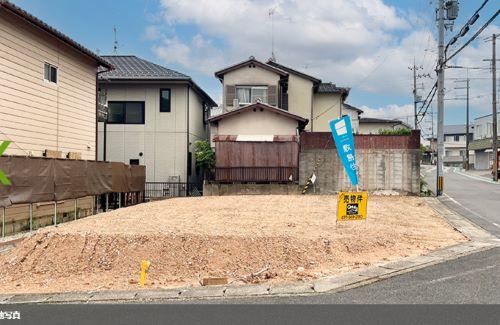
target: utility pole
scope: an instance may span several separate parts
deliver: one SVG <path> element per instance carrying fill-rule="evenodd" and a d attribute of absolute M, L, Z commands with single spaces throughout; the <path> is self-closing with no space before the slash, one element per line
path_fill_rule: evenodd
<path fill-rule="evenodd" d="M 468 71 L 467 69 L 466 89 L 466 155 L 465 170 L 469 170 L 470 163 L 469 146 L 469 133 L 470 135 L 469 127 L 470 129 L 469 120 L 469 98 L 470 80 L 468 75 Z"/>
<path fill-rule="evenodd" d="M 493 117 L 493 137 L 492 141 L 493 157 L 493 180 L 498 182 L 498 146 L 497 123 L 497 117 L 496 96 L 497 92 L 496 79 L 496 40 L 497 34 L 493 34 L 492 39 L 492 101 Z"/>
<path fill-rule="evenodd" d="M 437 70 L 436 70 L 438 79 L 437 84 L 437 128 L 437 186 L 436 195 L 440 197 L 443 193 L 443 168 L 444 146 L 444 63 L 444 44 L 445 24 L 444 11 L 445 7 L 444 0 L 438 0 L 437 3 L 438 37 L 438 59 Z"/>
<path fill-rule="evenodd" d="M 415 56 L 414 58 L 413 65 L 412 67 L 408 67 L 408 69 L 413 71 L 413 87 L 414 107 L 414 129 L 416 130 L 418 129 L 417 120 L 417 105 L 419 101 L 417 97 L 417 70 L 420 69 L 420 68 L 416 66 L 415 61 Z"/>
<path fill-rule="evenodd" d="M 469 146 L 469 138 L 470 128 L 469 99 L 470 87 L 469 68 L 465 67 L 463 68 L 466 68 L 466 78 L 462 80 L 458 80 L 455 82 L 466 82 L 466 86 L 464 87 L 455 87 L 455 89 L 466 89 L 466 145 L 465 162 L 464 167 L 467 171 L 469 168 L 470 163 Z M 449 68 L 462 68 L 459 66 L 452 66 Z"/>

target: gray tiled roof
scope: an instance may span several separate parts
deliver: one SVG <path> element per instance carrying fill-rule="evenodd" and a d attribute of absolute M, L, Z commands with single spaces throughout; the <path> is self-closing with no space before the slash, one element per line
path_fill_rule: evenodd
<path fill-rule="evenodd" d="M 100 79 L 131 79 L 138 80 L 136 79 L 147 80 L 188 80 L 191 78 L 186 75 L 151 62 L 132 55 L 111 55 L 102 57 L 113 65 L 115 69 L 111 71 L 100 74 Z"/>
<path fill-rule="evenodd" d="M 334 84 L 330 82 L 331 83 L 321 83 L 318 85 L 317 92 L 320 93 L 349 93 L 349 88 L 342 87 L 338 87 Z"/>
<path fill-rule="evenodd" d="M 454 134 L 458 135 L 460 134 L 464 134 L 465 136 L 466 130 L 466 125 L 464 124 L 460 124 L 462 125 L 445 125 L 444 128 L 444 134 L 452 135 Z M 473 128 L 472 124 L 469 128 L 469 133 L 471 133 L 473 132 Z"/>
<path fill-rule="evenodd" d="M 360 123 L 387 123 L 392 124 L 394 123 L 399 124 L 403 124 L 403 122 L 399 120 L 395 119 L 389 119 L 375 118 L 367 117 L 364 117 L 360 118 Z"/>
<path fill-rule="evenodd" d="M 345 109 L 348 109 L 356 111 L 360 113 L 363 113 L 364 111 L 358 108 L 346 103 L 343 104 L 343 105 Z"/>

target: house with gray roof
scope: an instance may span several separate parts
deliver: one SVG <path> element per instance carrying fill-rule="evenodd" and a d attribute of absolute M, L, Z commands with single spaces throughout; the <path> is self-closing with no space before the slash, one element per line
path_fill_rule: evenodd
<path fill-rule="evenodd" d="M 443 164 L 446 166 L 454 166 L 463 167 L 466 161 L 466 139 L 467 135 L 465 123 L 458 125 L 444 125 L 444 151 Z M 469 162 L 470 166 L 476 165 L 474 152 L 471 148 L 469 151 Z M 470 126 L 468 135 L 469 141 L 473 140 L 474 126 Z M 432 148 L 437 148 L 436 141 L 436 137 L 429 139 Z"/>
<path fill-rule="evenodd" d="M 349 93 L 350 89 L 345 87 L 340 87 L 330 82 L 324 82 L 320 79 L 307 73 L 272 60 L 264 62 L 258 60 L 252 56 L 247 60 L 234 64 L 215 72 L 215 76 L 222 82 L 223 91 L 222 98 L 223 98 L 222 107 L 217 113 L 220 114 L 239 109 L 258 102 L 272 106 L 308 120 L 304 131 L 329 132 L 329 121 L 341 116 L 344 102 Z M 247 129 L 240 132 L 248 133 Z"/>
<path fill-rule="evenodd" d="M 189 76 L 133 55 L 109 55 L 102 58 L 114 66 L 114 70 L 99 73 L 99 92 L 100 104 L 106 108 L 108 116 L 99 123 L 99 159 L 103 160 L 146 165 L 146 182 L 182 182 L 201 183 L 202 175 L 195 167 L 194 142 L 207 139 L 207 123 L 208 113 L 216 104 L 204 90 Z"/>

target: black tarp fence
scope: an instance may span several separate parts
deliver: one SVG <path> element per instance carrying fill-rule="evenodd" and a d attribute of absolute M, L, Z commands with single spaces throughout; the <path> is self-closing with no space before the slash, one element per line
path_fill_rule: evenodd
<path fill-rule="evenodd" d="M 114 192 L 143 192 L 145 188 L 145 166 L 130 165 L 114 162 L 105 162 L 78 160 L 56 159 L 36 157 L 10 156 L 0 156 L 0 168 L 10 181 L 11 185 L 0 185 L 0 207 L 7 207 L 11 205 L 71 199 Z"/>

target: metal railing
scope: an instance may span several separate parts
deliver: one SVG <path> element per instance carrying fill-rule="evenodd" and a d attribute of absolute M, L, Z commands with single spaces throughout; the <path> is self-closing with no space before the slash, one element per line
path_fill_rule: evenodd
<path fill-rule="evenodd" d="M 215 170 L 213 181 L 220 182 L 241 182 L 264 183 L 281 183 L 298 182 L 298 167 L 216 167 Z"/>
<path fill-rule="evenodd" d="M 163 198 L 183 197 L 190 196 L 202 196 L 200 189 L 194 183 L 178 182 L 146 182 L 145 187 L 145 196 L 146 200 L 149 200 Z"/>

